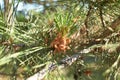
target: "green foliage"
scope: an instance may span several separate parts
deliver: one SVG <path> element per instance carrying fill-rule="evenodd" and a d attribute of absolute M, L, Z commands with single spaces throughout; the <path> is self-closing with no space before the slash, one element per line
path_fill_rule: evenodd
<path fill-rule="evenodd" d="M 54 20 L 55 20 L 55 25 L 57 28 L 57 32 L 63 33 L 62 34 L 63 36 L 69 34 L 67 35 L 71 34 L 72 30 L 73 32 L 79 28 L 77 28 L 78 26 L 74 20 L 76 18 L 72 15 L 74 14 L 69 12 L 64 13 L 60 12 L 58 13 L 57 13 Z"/>
<path fill-rule="evenodd" d="M 113 0 L 108 1 L 104 0 L 97 1 L 93 0 L 88 0 L 76 1 L 71 0 L 69 1 L 61 1 L 55 4 L 59 4 L 63 6 L 57 6 L 52 12 L 50 9 L 43 12 L 36 12 L 32 10 L 28 12 L 28 18 L 21 12 L 16 15 L 11 15 L 11 21 L 7 23 L 2 14 L 1 13 L 0 20 L 0 73 L 2 73 L 7 74 L 11 76 L 11 78 L 16 77 L 16 78 L 22 76 L 22 78 L 25 78 L 30 76 L 41 70 L 46 67 L 49 63 L 54 62 L 57 64 L 58 68 L 52 72 L 48 73 L 48 75 L 44 77 L 47 80 L 68 80 L 78 78 L 78 80 L 105 80 L 103 79 L 110 80 L 119 80 L 120 76 L 119 72 L 120 51 L 120 46 L 119 41 L 120 43 L 120 39 L 119 35 L 120 35 L 118 27 L 114 28 L 118 30 L 111 32 L 106 38 L 104 34 L 102 38 L 98 36 L 106 29 L 109 31 L 109 27 L 119 16 L 120 8 L 119 1 Z M 63 37 L 64 36 L 70 37 L 72 41 L 70 45 L 71 49 L 66 51 L 65 53 L 57 54 L 59 53 L 54 54 L 53 50 L 50 46 L 51 43 L 57 35 L 58 33 L 62 33 Z M 59 64 L 60 60 L 66 57 L 69 57 L 74 54 L 85 48 L 89 48 L 93 50 L 90 53 L 86 54 L 82 54 L 82 59 L 79 59 L 74 63 L 70 66 L 65 68 L 64 70 L 59 69 Z M 92 3 L 92 8 L 89 12 L 89 7 L 91 6 Z M 120 20 L 118 19 L 117 27 L 119 24 Z M 17 13 L 15 9 L 13 12 Z M 102 10 L 102 14 L 101 15 L 100 10 Z M 103 17 L 103 21 L 102 19 L 101 17 Z M 104 27 L 102 26 L 105 25 Z"/>

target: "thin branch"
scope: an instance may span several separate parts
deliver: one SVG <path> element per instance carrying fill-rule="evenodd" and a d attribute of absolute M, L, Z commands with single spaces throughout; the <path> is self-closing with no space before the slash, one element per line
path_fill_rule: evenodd
<path fill-rule="evenodd" d="M 93 6 L 89 5 L 89 9 L 87 13 L 86 18 L 84 22 L 84 23 L 87 29 L 88 27 L 88 20 L 91 14 L 92 7 Z"/>
<path fill-rule="evenodd" d="M 87 30 L 85 30 L 87 38 L 88 36 L 89 38 L 88 33 L 88 29 L 87 31 L 88 25 L 88 20 L 91 15 L 92 5 L 90 3 L 89 8 L 89 9 L 86 15 L 86 18 L 84 22 L 85 28 Z"/>
<path fill-rule="evenodd" d="M 105 26 L 103 16 L 102 7 L 101 5 L 99 9 L 100 13 L 100 17 L 102 24 L 103 28 L 105 28 Z"/>

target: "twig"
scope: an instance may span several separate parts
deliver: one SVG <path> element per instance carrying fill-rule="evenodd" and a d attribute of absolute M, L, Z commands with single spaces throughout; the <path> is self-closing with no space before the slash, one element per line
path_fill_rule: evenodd
<path fill-rule="evenodd" d="M 102 24 L 103 28 L 105 28 L 105 26 L 103 16 L 102 7 L 101 5 L 99 9 L 100 13 L 100 17 Z"/>
<path fill-rule="evenodd" d="M 86 15 L 86 17 L 84 23 L 86 31 L 86 35 L 89 39 L 88 33 L 88 29 L 87 31 L 88 25 L 88 20 L 91 15 L 92 5 L 90 3 L 89 8 L 89 9 Z"/>
<path fill-rule="evenodd" d="M 86 28 L 88 28 L 88 20 L 91 14 L 92 7 L 93 6 L 89 5 L 89 9 L 87 13 L 86 18 L 84 22 Z"/>

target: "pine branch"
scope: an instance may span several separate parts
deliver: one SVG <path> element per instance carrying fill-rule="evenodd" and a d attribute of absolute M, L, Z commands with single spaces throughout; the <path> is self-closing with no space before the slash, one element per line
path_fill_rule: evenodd
<path fill-rule="evenodd" d="M 118 48 L 120 44 L 118 43 L 114 44 L 101 45 L 103 44 L 101 44 L 92 46 L 86 49 L 81 50 L 81 51 L 76 54 L 71 56 L 72 57 L 68 57 L 63 59 L 57 64 L 53 62 L 49 63 L 46 67 L 32 76 L 26 79 L 29 80 L 42 80 L 47 74 L 48 73 L 56 69 L 57 68 L 61 69 L 67 67 L 65 66 L 70 66 L 71 65 L 77 60 L 82 57 L 82 54 L 87 54 L 91 52 L 95 51 L 96 48 L 100 49 L 104 46 L 104 50 L 107 50 L 113 48 L 116 50 L 117 46 Z M 114 65 L 117 63 L 112 64 Z M 118 58 L 119 60 L 119 57 Z M 118 63 L 118 60 L 117 61 Z"/>
<path fill-rule="evenodd" d="M 71 64 L 73 63 L 82 56 L 80 55 L 83 54 L 88 53 L 92 51 L 93 50 L 89 48 L 87 49 L 83 49 L 82 51 L 78 52 L 79 53 L 71 56 L 72 57 L 68 57 L 64 59 L 63 59 L 57 64 L 52 62 L 47 65 L 47 67 L 46 67 L 37 73 L 27 79 L 28 80 L 42 80 L 47 74 L 48 73 L 51 71 L 55 70 L 57 68 L 61 69 L 66 67 L 67 66 L 73 65 Z"/>

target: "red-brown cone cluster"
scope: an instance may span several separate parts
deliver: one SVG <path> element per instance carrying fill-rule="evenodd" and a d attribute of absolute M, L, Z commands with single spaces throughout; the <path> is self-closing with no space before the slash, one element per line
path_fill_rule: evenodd
<path fill-rule="evenodd" d="M 68 45 L 70 44 L 71 40 L 68 38 L 64 36 L 64 37 L 59 33 L 56 38 L 52 41 L 50 46 L 54 48 L 55 50 L 54 49 L 55 54 L 57 52 L 62 52 L 63 51 L 64 52 L 68 49 L 70 49 Z"/>

